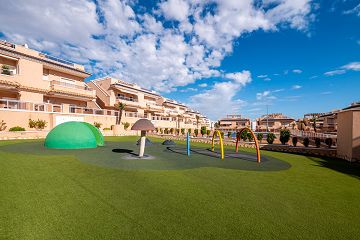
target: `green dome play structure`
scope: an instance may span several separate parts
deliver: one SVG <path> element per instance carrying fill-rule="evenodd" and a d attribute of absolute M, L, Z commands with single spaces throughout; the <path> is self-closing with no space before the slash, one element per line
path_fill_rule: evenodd
<path fill-rule="evenodd" d="M 45 147 L 49 148 L 60 149 L 72 149 L 95 148 L 98 146 L 104 146 L 104 138 L 101 132 L 94 126 L 90 124 L 85 122 L 80 122 L 72 121 L 70 122 L 66 122 L 59 125 L 52 129 L 48 134 L 45 140 Z"/>

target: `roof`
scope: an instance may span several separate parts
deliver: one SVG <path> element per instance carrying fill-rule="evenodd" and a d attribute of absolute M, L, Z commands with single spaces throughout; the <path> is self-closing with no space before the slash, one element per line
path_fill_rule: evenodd
<path fill-rule="evenodd" d="M 155 130 L 155 128 L 151 121 L 147 119 L 139 119 L 139 120 L 135 122 L 131 129 L 131 130 L 135 130 L 148 131 Z"/>

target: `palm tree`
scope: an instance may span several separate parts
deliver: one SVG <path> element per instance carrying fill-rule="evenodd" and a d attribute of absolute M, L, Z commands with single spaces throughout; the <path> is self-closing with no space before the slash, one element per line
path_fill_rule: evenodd
<path fill-rule="evenodd" d="M 123 115 L 123 110 L 124 110 L 126 105 L 124 103 L 120 102 L 116 104 L 115 103 L 115 107 L 119 110 L 119 115 L 117 119 L 117 123 L 115 124 L 119 125 L 121 123 L 122 113 Z"/>
<path fill-rule="evenodd" d="M 177 126 L 178 124 L 177 128 L 179 129 L 179 136 L 180 134 L 180 120 L 181 116 L 179 113 L 177 116 Z"/>
<path fill-rule="evenodd" d="M 316 127 L 317 118 L 315 117 L 313 118 L 312 119 L 312 124 L 315 134 L 317 132 Z"/>
<path fill-rule="evenodd" d="M 198 128 L 200 116 L 198 115 L 196 115 L 196 122 L 197 128 Z"/>

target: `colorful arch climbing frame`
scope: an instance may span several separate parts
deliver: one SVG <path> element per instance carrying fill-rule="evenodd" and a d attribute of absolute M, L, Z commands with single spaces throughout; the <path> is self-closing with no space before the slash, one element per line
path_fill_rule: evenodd
<path fill-rule="evenodd" d="M 246 131 L 250 132 L 254 140 L 256 148 L 257 158 L 257 162 L 260 163 L 261 161 L 260 151 L 258 142 L 256 137 L 253 131 L 249 128 L 245 127 L 246 128 L 242 128 L 237 134 L 236 145 L 236 152 L 238 152 L 238 145 L 241 137 L 241 133 L 246 130 Z"/>
<path fill-rule="evenodd" d="M 221 159 L 224 160 L 224 149 L 223 142 L 221 134 L 219 130 L 215 130 L 212 137 L 212 147 L 211 149 L 213 153 L 214 151 L 214 145 L 215 145 L 214 141 L 216 136 L 219 136 L 220 141 L 221 155 Z"/>

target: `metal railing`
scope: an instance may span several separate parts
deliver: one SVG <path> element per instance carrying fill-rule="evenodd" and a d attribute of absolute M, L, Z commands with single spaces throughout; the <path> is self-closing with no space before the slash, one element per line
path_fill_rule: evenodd
<path fill-rule="evenodd" d="M 126 100 L 124 101 L 138 102 L 138 100 L 136 99 L 124 96 L 116 96 L 117 99 Z"/>
<path fill-rule="evenodd" d="M 300 130 L 290 129 L 290 133 L 295 136 L 305 138 L 305 137 L 312 138 L 318 138 L 322 139 L 331 138 L 337 138 L 337 135 L 333 134 L 318 133 L 314 132 L 308 132 Z"/>
<path fill-rule="evenodd" d="M 62 81 L 54 80 L 52 80 L 51 83 L 51 85 L 55 85 L 67 87 L 67 88 L 78 89 L 88 91 L 92 91 L 92 89 L 88 87 L 88 86 L 84 84 L 85 85 L 79 85 L 75 84 Z"/>

